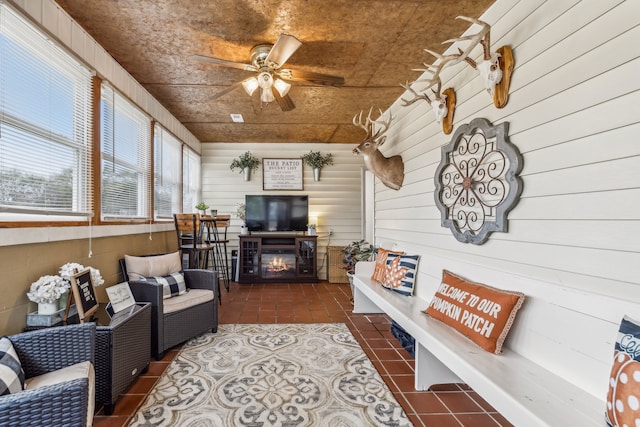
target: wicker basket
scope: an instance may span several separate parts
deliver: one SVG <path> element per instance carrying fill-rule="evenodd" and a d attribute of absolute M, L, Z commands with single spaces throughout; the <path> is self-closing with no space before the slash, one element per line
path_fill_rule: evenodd
<path fill-rule="evenodd" d="M 344 255 L 342 252 L 343 247 L 337 246 L 330 246 L 327 248 L 328 258 L 328 279 L 329 283 L 350 283 L 346 273 L 346 269 L 342 268 Z"/>

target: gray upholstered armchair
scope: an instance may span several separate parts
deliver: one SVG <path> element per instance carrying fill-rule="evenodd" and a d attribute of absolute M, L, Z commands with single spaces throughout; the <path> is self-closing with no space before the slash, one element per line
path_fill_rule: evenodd
<path fill-rule="evenodd" d="M 127 255 L 120 262 L 123 279 L 128 281 L 136 302 L 150 302 L 152 307 L 151 320 L 151 354 L 158 360 L 162 359 L 165 351 L 207 331 L 217 332 L 219 290 L 217 274 L 212 270 L 188 269 L 181 271 L 187 291 L 167 298 L 165 286 L 147 278 L 167 275 L 181 270 L 182 266 L 179 251 L 171 254 L 136 257 Z"/>
<path fill-rule="evenodd" d="M 25 389 L 11 394 L 0 396 L 0 424 L 5 427 L 44 426 L 60 426 L 79 427 L 92 425 L 95 405 L 95 376 L 94 371 L 95 339 L 95 326 L 92 322 L 74 325 L 48 328 L 14 335 L 8 337 L 14 348 L 25 374 Z"/>

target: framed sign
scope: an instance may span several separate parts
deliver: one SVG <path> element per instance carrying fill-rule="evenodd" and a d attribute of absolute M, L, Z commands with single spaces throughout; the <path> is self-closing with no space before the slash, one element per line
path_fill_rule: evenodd
<path fill-rule="evenodd" d="M 130 307 L 135 304 L 135 300 L 130 289 L 128 282 L 124 282 L 119 284 L 111 286 L 105 289 L 108 296 L 114 313 L 117 313 L 124 309 Z"/>
<path fill-rule="evenodd" d="M 303 160 L 300 158 L 284 159 L 265 159 L 263 161 L 263 190 L 303 190 Z"/>
<path fill-rule="evenodd" d="M 99 304 L 96 298 L 94 288 L 92 282 L 90 269 L 87 269 L 71 276 L 71 286 L 79 318 L 82 322 L 87 318 L 94 314 L 98 309 Z"/>

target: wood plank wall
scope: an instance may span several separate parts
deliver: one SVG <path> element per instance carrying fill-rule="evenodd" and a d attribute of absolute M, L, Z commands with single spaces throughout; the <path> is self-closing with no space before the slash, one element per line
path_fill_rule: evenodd
<path fill-rule="evenodd" d="M 236 204 L 243 202 L 245 194 L 309 194 L 309 214 L 318 216 L 318 252 L 319 278 L 323 279 L 327 277 L 326 247 L 336 245 L 344 246 L 348 242 L 360 239 L 362 226 L 361 204 L 361 176 L 363 168 L 363 159 L 350 151 L 357 145 L 333 144 L 321 144 L 261 143 L 250 144 L 224 143 L 202 143 L 203 200 L 219 213 L 232 213 L 231 227 L 229 229 L 230 243 L 229 252 L 237 247 L 241 221 L 235 216 Z M 332 153 L 334 160 L 334 165 L 322 168 L 320 181 L 314 182 L 312 169 L 305 165 L 303 169 L 303 191 L 262 191 L 262 168 L 253 172 L 250 181 L 245 182 L 238 170 L 231 171 L 229 167 L 233 159 L 248 151 L 260 159 L 267 158 L 298 158 L 312 150 L 319 151 L 323 154 Z M 330 229 L 334 232 L 334 236 L 328 237 Z"/>
<path fill-rule="evenodd" d="M 640 146 L 638 135 L 640 128 L 640 43 L 640 2 L 611 0 L 597 2 L 585 1 L 498 0 L 482 17 L 491 24 L 492 51 L 505 44 L 512 46 L 516 62 L 508 104 L 502 109 L 495 108 L 475 71 L 465 64 L 445 69 L 442 88 L 455 87 L 458 103 L 455 113 L 454 128 L 481 116 L 495 123 L 509 122 L 509 137 L 522 153 L 524 164 L 521 176 L 525 185 L 520 201 L 510 214 L 508 233 L 496 233 L 482 246 L 460 243 L 440 223 L 440 214 L 434 203 L 434 174 L 440 160 L 440 148 L 451 140 L 433 120 L 433 114 L 424 101 L 405 108 L 398 101 L 389 109 L 397 118 L 387 134 L 386 148 L 391 150 L 388 154 L 402 154 L 405 160 L 405 184 L 399 191 L 389 190 L 377 180 L 375 194 L 376 242 L 398 243 L 423 255 L 423 261 L 428 263 L 430 254 L 447 257 L 545 281 L 640 302 Z M 440 277 L 418 277 L 418 294 L 430 295 Z M 478 47 L 471 56 L 477 59 L 482 54 Z"/>

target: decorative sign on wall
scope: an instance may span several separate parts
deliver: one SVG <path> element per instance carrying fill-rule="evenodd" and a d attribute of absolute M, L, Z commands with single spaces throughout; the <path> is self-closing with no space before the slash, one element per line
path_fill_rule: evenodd
<path fill-rule="evenodd" d="M 303 190 L 303 161 L 301 158 L 281 159 L 265 159 L 263 161 L 263 190 Z"/>
<path fill-rule="evenodd" d="M 494 231 L 507 231 L 507 214 L 516 204 L 522 191 L 522 182 L 518 175 L 522 168 L 522 159 L 518 149 L 507 140 L 508 122 L 493 126 L 487 119 L 477 118 L 468 123 L 459 127 L 454 134 L 450 143 L 442 147 L 441 161 L 435 173 L 435 202 L 441 213 L 442 226 L 450 228 L 457 240 L 466 243 L 483 244 Z"/>

